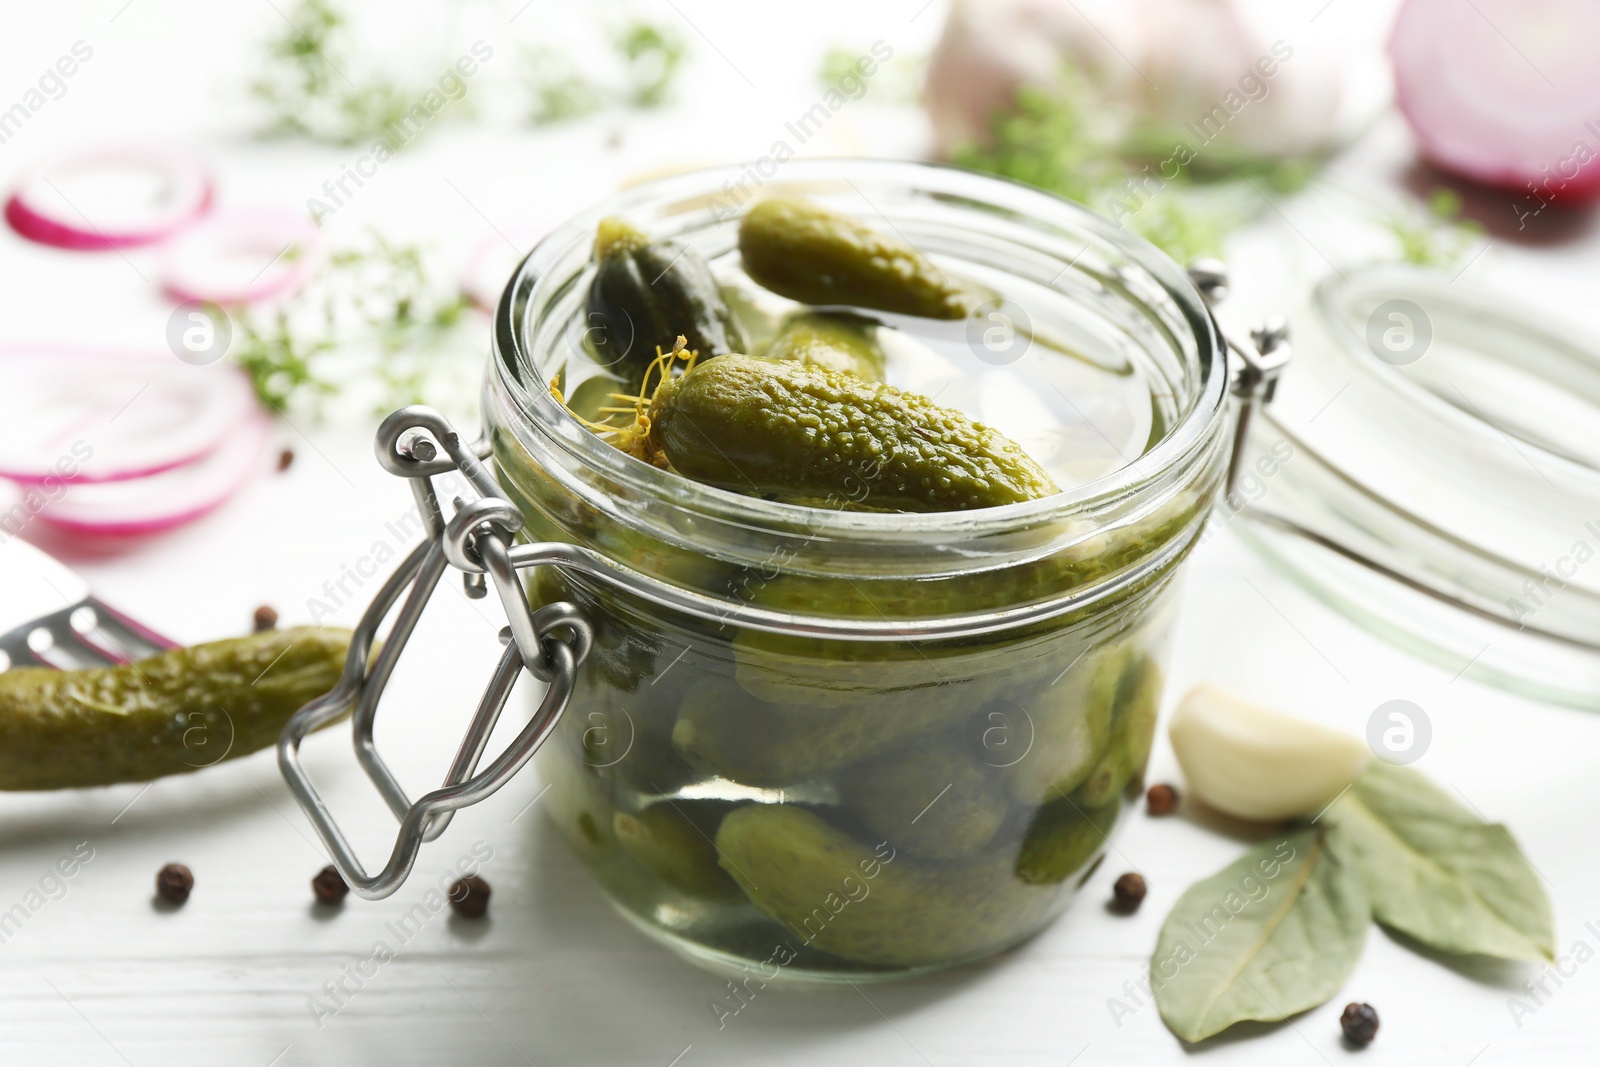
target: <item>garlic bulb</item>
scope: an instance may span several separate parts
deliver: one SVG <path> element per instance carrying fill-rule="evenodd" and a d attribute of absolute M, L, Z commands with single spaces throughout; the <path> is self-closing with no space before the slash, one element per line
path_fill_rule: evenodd
<path fill-rule="evenodd" d="M 1341 96 L 1340 71 L 1326 56 L 1267 33 L 1263 22 L 1247 13 L 1236 0 L 1141 0 L 1150 14 L 1141 63 L 1144 116 L 1155 124 L 1177 130 L 1199 154 L 1212 139 L 1247 155 L 1278 158 L 1299 155 L 1316 148 L 1332 131 Z"/>
<path fill-rule="evenodd" d="M 1276 158 L 1298 155 L 1317 147 L 1333 134 L 1341 96 L 1341 67 L 1327 58 L 1267 33 L 1267 17 L 1246 9 L 1242 0 L 955 0 L 930 63 L 924 99 L 934 131 L 936 151 L 943 156 L 962 143 L 986 141 L 994 117 L 1010 108 L 1021 85 L 1057 85 L 1064 67 L 1074 68 L 1106 108 L 1184 138 L 1197 155 L 1214 141 L 1228 146 L 1234 154 Z"/>
<path fill-rule="evenodd" d="M 1190 691 L 1176 709 L 1168 732 L 1193 797 L 1220 812 L 1249 820 L 1272 821 L 1317 815 L 1354 781 L 1372 757 L 1365 743 L 1351 735 L 1245 702 L 1214 686 L 1202 685 Z"/>
<path fill-rule="evenodd" d="M 993 118 L 1011 109 L 1019 89 L 1025 85 L 1052 86 L 1058 83 L 1064 67 L 1071 66 L 1106 99 L 1128 99 L 1139 76 L 1127 58 L 1139 48 L 1138 14 L 1126 0 L 953 0 L 940 38 L 930 58 L 923 100 L 933 128 L 936 153 L 942 157 L 964 142 L 987 143 Z"/>

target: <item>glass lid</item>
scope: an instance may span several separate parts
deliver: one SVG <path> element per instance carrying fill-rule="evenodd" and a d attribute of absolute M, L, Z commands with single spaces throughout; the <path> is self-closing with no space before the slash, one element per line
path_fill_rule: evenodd
<path fill-rule="evenodd" d="M 1380 635 L 1463 674 L 1542 699 L 1600 709 L 1600 434 L 1600 346 L 1579 331 L 1517 311 L 1500 294 L 1456 284 L 1432 271 L 1385 264 L 1333 276 L 1316 287 L 1309 306 L 1294 318 L 1296 356 L 1250 435 L 1251 468 L 1237 484 L 1233 501 L 1245 538 L 1320 597 Z"/>

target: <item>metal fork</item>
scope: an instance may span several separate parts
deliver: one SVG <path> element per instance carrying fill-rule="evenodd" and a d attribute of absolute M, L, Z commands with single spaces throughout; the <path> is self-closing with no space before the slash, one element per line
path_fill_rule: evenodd
<path fill-rule="evenodd" d="M 0 672 L 19 666 L 40 666 L 63 670 L 124 664 L 176 647 L 175 643 L 91 596 L 86 582 L 63 564 L 17 537 L 0 534 L 0 639 Z"/>

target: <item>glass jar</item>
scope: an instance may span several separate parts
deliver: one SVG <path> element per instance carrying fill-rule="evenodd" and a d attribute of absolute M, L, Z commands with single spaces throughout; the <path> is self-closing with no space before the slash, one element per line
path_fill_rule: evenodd
<path fill-rule="evenodd" d="M 759 195 L 803 195 L 899 232 L 944 269 L 989 286 L 999 302 L 930 341 L 972 375 L 1070 375 L 1105 386 L 1061 397 L 1094 430 L 1125 414 L 1143 437 L 1109 464 L 1081 446 L 1080 482 L 1049 498 L 964 513 L 892 514 L 782 504 L 700 485 L 631 458 L 583 427 L 551 389 L 591 370 L 584 305 L 597 222 L 612 214 L 699 251 L 723 283 L 740 276 L 736 224 L 756 178 L 734 170 L 686 174 L 628 190 L 551 232 L 513 275 L 497 308 L 485 413 L 502 485 L 528 518 L 526 537 L 584 544 L 675 596 L 653 598 L 556 567 L 539 567 L 529 589 L 534 604 L 572 600 L 597 630 L 563 721 L 537 757 L 552 819 L 625 917 L 694 958 L 762 975 L 859 978 L 940 968 L 987 956 L 1031 936 L 1056 916 L 1102 855 L 1125 803 L 1138 792 L 1153 736 L 1179 567 L 1197 540 L 1227 460 L 1227 364 L 1213 320 L 1186 274 L 1152 247 L 1074 205 L 1025 187 L 955 169 L 905 163 L 827 161 L 786 164 Z"/>
<path fill-rule="evenodd" d="M 1386 640 L 1463 676 L 1539 699 L 1589 709 L 1600 707 L 1600 574 L 1587 564 L 1600 546 L 1600 455 L 1592 429 L 1600 409 L 1600 353 L 1583 331 L 1522 309 L 1498 292 L 1476 289 L 1430 268 L 1376 263 L 1325 278 L 1296 317 L 1296 358 L 1250 433 L 1249 460 L 1277 457 L 1251 485 L 1235 528 L 1267 558 L 1318 597 Z"/>

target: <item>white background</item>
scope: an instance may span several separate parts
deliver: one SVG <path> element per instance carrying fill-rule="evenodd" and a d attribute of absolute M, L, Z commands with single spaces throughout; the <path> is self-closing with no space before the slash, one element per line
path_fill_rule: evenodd
<path fill-rule="evenodd" d="M 1262 1064 L 1341 1062 L 1338 1010 L 1350 998 L 1377 1005 L 1384 1028 L 1361 1062 L 1384 1064 L 1594 1063 L 1600 964 L 1583 965 L 1519 1026 L 1506 1005 L 1537 968 L 1431 959 L 1375 929 L 1345 995 L 1286 1024 L 1184 1051 L 1147 1005 L 1117 1024 L 1107 1006 L 1142 969 L 1163 916 L 1184 886 L 1232 861 L 1249 834 L 1192 815 L 1161 821 L 1135 815 L 1071 912 L 1039 938 L 988 964 L 902 984 L 765 991 L 720 1031 L 708 1003 L 726 993 L 720 980 L 647 941 L 616 917 L 531 803 L 541 788 L 530 771 L 486 804 L 463 813 L 396 897 L 318 919 L 306 883 L 325 861 L 266 753 L 189 777 L 73 794 L 0 796 L 0 911 L 22 898 L 56 860 L 87 841 L 95 858 L 0 951 L 0 1061 L 9 1064 L 790 1064 Z M 1192 559 L 1169 700 L 1202 679 L 1360 734 L 1379 703 L 1404 697 L 1428 711 L 1435 738 L 1420 767 L 1514 830 L 1555 900 L 1559 946 L 1600 950 L 1600 718 L 1525 702 L 1391 650 L 1325 609 L 1221 533 Z M 753 159 L 816 95 L 813 73 L 823 46 L 887 40 L 906 59 L 926 53 L 943 15 L 940 2 L 682 3 L 663 13 L 680 22 L 696 52 L 681 108 L 532 133 L 503 121 L 436 131 L 392 163 L 327 225 L 335 242 L 366 224 L 433 240 L 447 263 L 501 230 L 556 220 L 632 175 L 662 167 Z M 10 3 L 0 45 L 0 106 L 7 106 L 77 39 L 91 43 L 95 57 L 0 153 L 0 183 L 58 148 L 109 138 L 181 138 L 214 162 L 224 204 L 299 206 L 360 150 L 250 140 L 243 86 L 258 67 L 257 41 L 283 26 L 273 4 L 98 0 L 72 5 Z M 107 599 L 184 642 L 242 632 L 257 603 L 276 604 L 287 623 L 306 620 L 308 597 L 390 536 L 384 526 L 409 510 L 409 494 L 371 460 L 371 420 L 279 428 L 299 457 L 286 475 L 268 474 L 211 518 L 169 535 L 123 546 L 66 546 L 35 525 L 28 534 L 73 563 Z M 57 253 L 0 232 L 0 341 L 102 344 L 161 351 L 169 306 L 152 283 L 157 256 Z M 1354 190 L 1381 191 L 1409 173 L 1409 137 L 1394 118 L 1383 120 L 1306 196 L 1278 204 L 1236 250 L 1241 311 L 1294 303 L 1332 259 L 1369 253 L 1346 218 Z M 436 780 L 496 652 L 494 607 L 445 590 L 407 657 L 378 737 L 414 793 Z M 439 915 L 320 1029 L 307 1004 L 480 839 L 492 847 L 493 918 L 475 926 Z M 1470 278 L 1600 328 L 1592 293 L 1596 246 L 1585 225 L 1534 246 L 1492 235 Z M 498 49 L 473 91 L 488 100 L 515 77 L 516 3 L 400 7 L 385 18 L 387 59 L 398 65 L 420 39 L 426 58 L 481 36 Z M 311 767 L 374 860 L 393 830 L 338 736 L 307 743 Z M 870 98 L 836 118 L 813 149 L 831 153 L 915 153 L 924 134 L 915 121 L 873 107 Z M 1277 5 L 1301 41 L 1380 38 L 1387 5 L 1296 0 Z M 169 914 L 151 905 L 152 875 L 169 859 L 192 866 L 198 885 L 188 906 Z M 1137 867 L 1152 887 L 1142 912 L 1124 919 L 1102 909 L 1114 877 Z M 1153 781 L 1176 774 L 1164 737 L 1156 751 Z"/>

